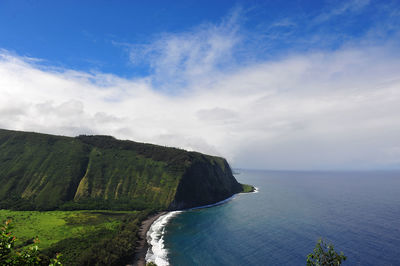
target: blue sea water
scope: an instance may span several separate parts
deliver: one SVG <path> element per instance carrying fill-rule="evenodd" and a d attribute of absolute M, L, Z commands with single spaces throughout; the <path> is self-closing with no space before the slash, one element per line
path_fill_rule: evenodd
<path fill-rule="evenodd" d="M 254 185 L 259 189 L 259 193 L 239 194 L 227 203 L 215 207 L 181 212 L 170 219 L 163 232 L 163 247 L 167 252 L 168 261 L 172 265 L 305 265 L 307 253 L 312 252 L 318 239 L 322 238 L 334 244 L 335 250 L 344 252 L 347 257 L 345 265 L 400 265 L 400 172 L 299 172 L 277 171 L 256 171 L 242 170 L 236 177 L 240 182 Z"/>

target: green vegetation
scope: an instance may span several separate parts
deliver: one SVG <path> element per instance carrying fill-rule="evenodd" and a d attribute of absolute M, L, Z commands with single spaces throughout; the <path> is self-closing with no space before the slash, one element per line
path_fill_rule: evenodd
<path fill-rule="evenodd" d="M 346 260 L 346 256 L 344 256 L 343 252 L 338 253 L 334 250 L 334 246 L 331 244 L 327 244 L 321 239 L 319 239 L 317 243 L 313 253 L 310 253 L 307 257 L 307 265 L 310 266 L 337 266 L 342 264 L 342 262 Z"/>
<path fill-rule="evenodd" d="M 0 220 L 3 221 L 11 218 L 16 231 L 14 233 L 18 236 L 17 244 L 21 244 L 29 242 L 36 236 L 40 237 L 41 242 L 41 248 L 45 249 L 58 242 L 67 238 L 76 237 L 93 233 L 97 230 L 116 230 L 121 223 L 121 219 L 115 219 L 115 217 L 119 218 L 128 213 L 122 212 L 118 212 L 104 211 L 100 212 L 96 211 L 51 211 L 47 212 L 29 211 L 20 211 L 0 210 Z"/>
<path fill-rule="evenodd" d="M 56 256 L 57 253 L 63 253 L 63 261 L 67 265 L 116 265 L 130 262 L 138 237 L 138 231 L 141 223 L 150 212 L 146 211 L 127 212 L 121 211 L 50 211 L 46 212 L 28 211 L 20 211 L 0 210 L 0 220 L 11 220 L 14 227 L 13 234 L 16 238 L 15 242 L 15 246 L 19 248 L 25 247 L 28 248 L 33 244 L 36 238 L 40 239 L 41 257 L 44 263 L 48 262 L 50 258 Z"/>
<path fill-rule="evenodd" d="M 75 138 L 5 130 L 0 130 L 0 203 L 0 209 L 29 210 L 62 210 L 97 209 L 122 210 L 163 209 L 182 207 L 191 207 L 215 202 L 241 191 L 241 187 L 234 178 L 228 165 L 224 159 L 193 152 L 130 141 L 121 141 L 109 136 L 80 136 Z M 191 181 L 182 186 L 182 180 L 193 178 L 193 168 L 203 173 L 198 178 L 195 188 Z M 198 197 L 188 199 L 193 193 L 186 195 L 178 190 L 198 190 L 200 185 L 201 192 Z M 177 194 L 183 195 L 177 199 Z"/>
<path fill-rule="evenodd" d="M 171 210 L 188 208 L 215 203 L 242 191 L 249 192 L 252 186 L 239 184 L 233 176 L 230 168 L 225 159 L 184 150 L 128 141 L 121 141 L 109 136 L 80 136 L 75 138 L 34 133 L 5 130 L 0 130 L 0 209 L 0 221 L 12 219 L 15 226 L 16 248 L 29 248 L 37 235 L 41 241 L 41 263 L 46 263 L 60 251 L 66 265 L 121 265 L 131 262 L 139 236 L 138 232 L 142 221 L 152 213 L 161 210 Z"/>
<path fill-rule="evenodd" d="M 15 246 L 17 240 L 11 231 L 11 225 L 10 227 L 11 220 L 6 220 L 4 225 L 0 227 L 0 265 L 9 266 L 18 266 L 46 264 L 50 266 L 62 265 L 60 259 L 62 254 L 56 254 L 54 258 L 46 260 L 46 258 L 40 257 L 39 248 L 37 244 L 40 241 L 36 238 L 33 242 L 32 240 L 32 245 L 23 248 Z"/>
<path fill-rule="evenodd" d="M 254 192 L 255 188 L 253 186 L 245 184 L 241 184 L 242 186 L 242 192 L 247 193 Z"/>
<path fill-rule="evenodd" d="M 83 209 L 88 206 L 88 199 L 108 201 L 108 205 L 112 206 L 113 201 L 123 201 L 129 204 L 133 209 L 153 207 L 165 208 L 173 199 L 176 187 L 183 172 L 176 169 L 169 170 L 165 161 L 156 161 L 141 154 L 135 150 L 124 149 L 117 140 L 97 137 L 93 140 L 89 137 L 70 138 L 30 133 L 12 132 L 0 130 L 0 181 L 4 184 L 0 189 L 0 207 L 24 210 L 49 210 L 58 209 L 68 202 L 66 209 L 71 206 L 71 202 L 78 203 L 83 200 Z M 116 142 L 114 146 L 108 142 Z M 73 208 L 78 208 L 76 203 Z M 15 195 L 12 199 L 9 195 Z"/>

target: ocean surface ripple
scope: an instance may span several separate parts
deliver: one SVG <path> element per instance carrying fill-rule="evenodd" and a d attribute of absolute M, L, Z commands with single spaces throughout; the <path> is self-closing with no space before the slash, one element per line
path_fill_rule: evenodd
<path fill-rule="evenodd" d="M 399 248 L 400 242 L 400 171 L 335 172 L 275 171 L 253 171 L 243 170 L 237 178 L 239 182 L 256 186 L 258 193 L 239 194 L 232 198 L 225 204 L 209 208 L 188 210 L 176 213 L 169 213 L 155 222 L 148 234 L 148 239 L 151 246 L 147 258 L 159 265 L 281 265 L 305 265 L 307 254 L 312 252 L 318 239 L 322 238 L 334 244 L 336 250 L 343 251 L 347 258 L 343 265 L 400 265 Z"/>

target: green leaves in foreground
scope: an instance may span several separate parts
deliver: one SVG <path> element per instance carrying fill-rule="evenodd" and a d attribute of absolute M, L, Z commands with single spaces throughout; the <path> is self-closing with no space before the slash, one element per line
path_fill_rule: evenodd
<path fill-rule="evenodd" d="M 313 253 L 310 253 L 307 257 L 307 266 L 334 266 L 341 265 L 342 262 L 346 260 L 346 256 L 344 256 L 343 252 L 338 253 L 334 250 L 334 246 L 331 244 L 327 244 L 321 239 L 319 239 L 317 243 Z"/>
<path fill-rule="evenodd" d="M 12 235 L 10 226 L 11 220 L 7 220 L 4 224 L 0 229 L 0 265 L 8 266 L 37 265 L 41 265 L 41 260 L 39 254 L 38 239 L 35 238 L 34 245 L 22 250 L 16 250 L 15 245 L 16 237 Z M 57 254 L 56 258 L 50 260 L 50 266 L 57 266 L 62 265 L 60 261 L 61 254 Z"/>

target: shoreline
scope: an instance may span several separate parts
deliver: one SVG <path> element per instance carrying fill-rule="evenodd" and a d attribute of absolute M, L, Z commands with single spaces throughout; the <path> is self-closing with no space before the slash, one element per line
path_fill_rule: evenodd
<path fill-rule="evenodd" d="M 138 245 L 135 250 L 133 266 L 145 266 L 146 264 L 146 256 L 149 246 L 147 240 L 147 233 L 149 230 L 151 226 L 160 216 L 164 215 L 169 212 L 163 211 L 165 212 L 160 212 L 154 215 L 152 215 L 147 218 L 142 223 L 140 227 L 139 234 L 140 240 L 138 241 Z"/>
<path fill-rule="evenodd" d="M 138 241 L 138 245 L 135 250 L 133 266 L 146 266 L 146 256 L 149 248 L 149 244 L 147 238 L 147 234 L 153 224 L 157 219 L 166 214 L 170 213 L 170 211 L 162 211 L 150 216 L 143 221 L 140 228 L 139 233 L 140 240 Z M 224 200 L 217 202 L 213 204 L 206 205 L 185 209 L 179 211 L 187 211 L 213 207 L 227 203 L 233 199 L 239 194 L 244 193 L 257 193 L 259 188 L 253 187 L 252 191 L 248 192 L 242 192 L 234 194 L 230 197 Z"/>
<path fill-rule="evenodd" d="M 141 225 L 139 230 L 139 234 L 140 240 L 138 241 L 138 245 L 135 250 L 134 257 L 134 263 L 128 266 L 146 266 L 146 256 L 149 248 L 149 244 L 147 238 L 147 234 L 153 224 L 158 218 L 171 212 L 169 211 L 162 211 L 150 216 L 143 221 Z M 205 205 L 178 211 L 187 211 L 213 207 L 224 204 L 232 200 L 238 193 L 226 199 L 213 204 Z M 172 211 L 173 212 L 178 212 L 176 211 Z"/>

